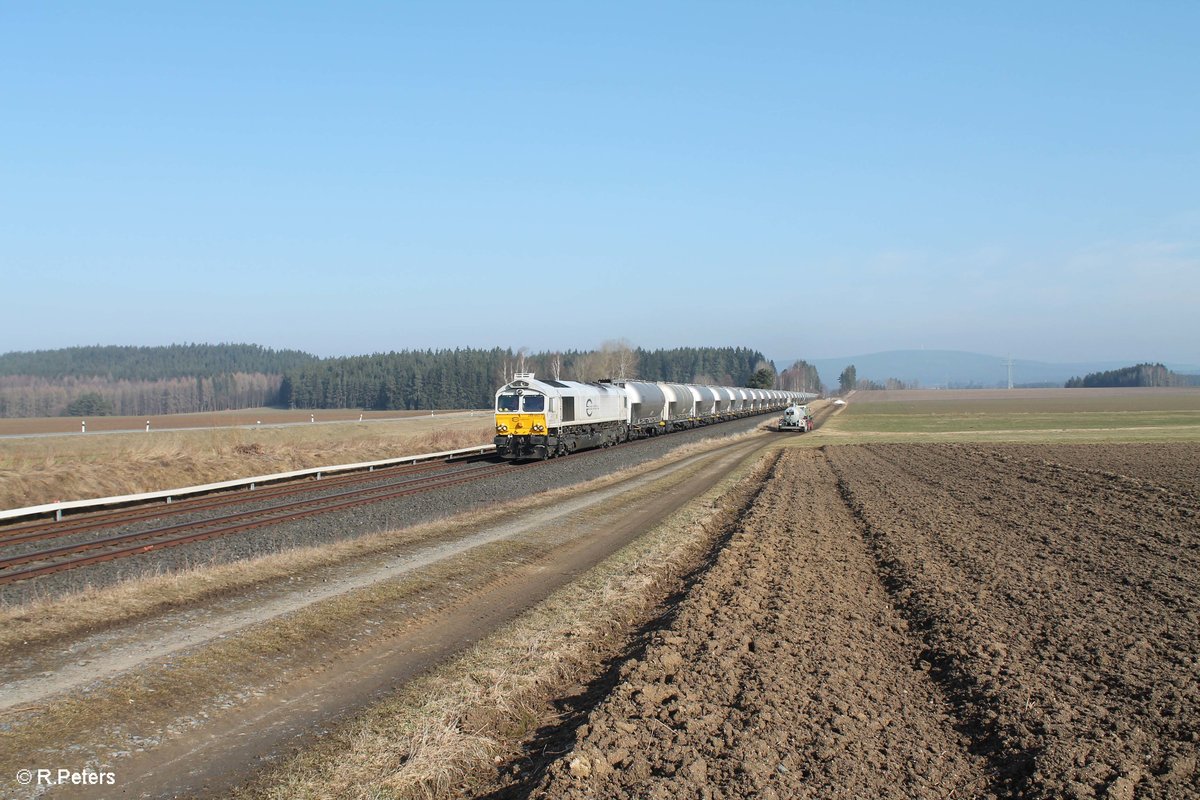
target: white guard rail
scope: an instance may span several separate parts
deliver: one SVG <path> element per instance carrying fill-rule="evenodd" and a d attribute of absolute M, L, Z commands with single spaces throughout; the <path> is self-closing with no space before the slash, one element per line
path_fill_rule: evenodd
<path fill-rule="evenodd" d="M 246 486 L 253 490 L 258 485 L 290 479 L 314 476 L 318 479 L 324 474 L 365 470 L 372 471 L 377 467 L 419 463 L 427 461 L 446 460 L 456 457 L 487 454 L 495 450 L 495 445 L 482 445 L 476 447 L 361 463 L 314 468 L 161 491 L 88 500 L 62 501 L 46 504 L 0 511 L 0 521 L 51 514 L 61 521 L 64 512 L 70 510 L 132 504 L 161 500 L 170 503 L 174 498 Z"/>

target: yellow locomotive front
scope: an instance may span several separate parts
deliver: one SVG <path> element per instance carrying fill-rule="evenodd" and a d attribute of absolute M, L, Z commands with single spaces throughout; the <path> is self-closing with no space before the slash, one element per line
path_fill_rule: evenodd
<path fill-rule="evenodd" d="M 622 389 L 608 382 L 590 383 L 554 380 L 538 381 L 532 373 L 519 373 L 496 393 L 496 435 L 494 440 L 498 456 L 515 460 L 542 459 L 565 455 L 580 450 L 615 444 L 627 438 L 629 407 Z"/>
<path fill-rule="evenodd" d="M 511 435 L 546 434 L 545 396 L 540 394 L 531 394 L 526 391 L 519 394 L 515 392 L 508 392 L 497 395 L 496 412 L 496 430 L 498 434 Z"/>
<path fill-rule="evenodd" d="M 552 453 L 548 441 L 547 396 L 533 386 L 532 376 L 523 375 L 504 387 L 497 393 L 495 409 L 496 433 L 494 441 L 499 455 L 509 458 L 546 458 Z"/>

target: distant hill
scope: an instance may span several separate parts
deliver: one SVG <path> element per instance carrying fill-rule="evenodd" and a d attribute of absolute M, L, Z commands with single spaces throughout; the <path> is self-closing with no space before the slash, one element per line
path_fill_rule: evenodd
<path fill-rule="evenodd" d="M 838 377 L 847 365 L 856 366 L 857 377 L 882 383 L 890 377 L 926 388 L 994 388 L 1006 386 L 1008 377 L 1005 357 L 950 350 L 899 350 L 842 357 L 806 360 L 818 368 L 822 380 L 827 387 L 836 388 Z M 1013 381 L 1016 386 L 1062 386 L 1072 377 L 1128 367 L 1129 361 L 1078 362 L 1054 363 L 1014 358 Z M 1200 373 L 1200 365 L 1167 364 L 1176 373 Z M 800 358 L 775 360 L 781 370 Z"/>

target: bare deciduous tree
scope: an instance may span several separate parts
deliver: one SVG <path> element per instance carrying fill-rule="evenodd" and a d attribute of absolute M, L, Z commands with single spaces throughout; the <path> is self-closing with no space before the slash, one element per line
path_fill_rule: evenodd
<path fill-rule="evenodd" d="M 637 353 L 627 339 L 623 339 L 605 341 L 601 346 L 600 351 L 601 360 L 606 374 L 597 376 L 622 381 L 633 379 L 637 375 L 638 365 Z"/>

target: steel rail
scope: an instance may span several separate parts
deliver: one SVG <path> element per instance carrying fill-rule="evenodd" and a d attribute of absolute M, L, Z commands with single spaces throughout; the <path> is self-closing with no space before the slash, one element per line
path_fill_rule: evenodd
<path fill-rule="evenodd" d="M 109 506 L 123 506 L 163 499 L 170 503 L 173 499 L 191 495 L 208 494 L 222 490 L 312 476 L 319 478 L 329 474 L 370 470 L 401 464 L 413 464 L 423 462 L 441 461 L 459 456 L 494 453 L 494 444 L 367 462 L 304 469 L 281 473 L 237 479 L 208 484 L 128 495 L 83 500 L 59 501 L 28 507 L 0 510 L 0 522 L 5 521 L 51 514 L 60 520 L 64 512 Z"/>
<path fill-rule="evenodd" d="M 188 544 L 235 533 L 287 522 L 477 480 L 498 473 L 550 464 L 553 460 L 539 460 L 520 464 L 509 462 L 464 470 L 452 474 L 415 478 L 381 487 L 373 487 L 305 501 L 299 501 L 256 511 L 171 526 L 161 529 L 117 536 L 25 554 L 0 561 L 0 585 L 16 582 L 84 566 Z M 101 547 L 126 544 L 154 538 L 161 540 L 11 572 L 4 572 L 7 568 L 65 555 L 72 555 Z M 598 448 L 571 454 L 585 457 L 602 453 L 605 448 Z M 649 443 L 655 436 L 627 444 Z M 214 524 L 234 522 L 235 524 L 213 528 Z M 176 536 L 167 536 L 173 531 L 182 533 Z M 237 522 L 242 519 L 253 521 Z"/>
<path fill-rule="evenodd" d="M 69 521 L 32 523 L 8 528 L 0 535 L 0 548 L 13 544 L 57 538 L 134 523 L 144 520 L 180 515 L 199 511 L 273 499 L 351 484 L 372 482 L 439 469 L 449 464 L 469 463 L 491 456 L 477 454 L 465 457 L 448 459 L 444 461 L 397 465 L 368 472 L 355 472 L 322 479 L 316 485 L 309 479 L 248 490 L 235 490 L 215 493 L 164 505 L 141 505 L 126 509 L 90 515 Z"/>
<path fill-rule="evenodd" d="M 307 506 L 307 508 L 269 516 L 259 512 L 252 521 L 237 523 L 237 518 L 248 518 L 249 514 L 203 521 L 199 524 L 173 526 L 163 529 L 114 537 L 27 554 L 0 561 L 0 570 L 27 563 L 83 552 L 105 546 L 117 545 L 157 538 L 161 540 L 12 572 L 0 572 L 0 585 L 6 584 L 115 559 L 133 556 L 267 526 L 296 520 L 468 482 L 499 473 L 539 465 L 544 462 L 535 462 L 525 465 L 492 465 L 474 468 L 465 476 L 462 472 L 449 476 L 433 476 L 406 482 L 400 486 L 420 482 L 426 485 L 396 489 L 397 483 L 388 488 L 394 490 L 381 495 L 378 491 L 362 490 L 333 497 L 276 507 L 273 512 Z M 167 533 L 184 531 L 188 528 L 212 528 L 163 538 Z M 236 524 L 213 528 L 213 523 L 232 522 Z"/>
<path fill-rule="evenodd" d="M 348 491 L 329 496 L 311 498 L 260 509 L 201 520 L 193 520 L 144 531 L 121 534 L 40 550 L 0 559 L 0 571 L 23 564 L 104 547 L 157 538 L 184 531 L 225 526 L 236 526 L 244 520 L 266 518 L 270 521 L 287 521 L 292 513 L 300 509 L 311 509 L 302 516 L 334 509 L 347 500 L 374 501 L 391 496 L 397 487 L 403 487 L 402 494 L 439 487 L 442 475 L 410 479 L 392 484 Z M 451 483 L 484 476 L 475 473 L 488 473 L 503 470 L 505 465 L 489 465 L 480 467 L 474 467 L 452 474 L 459 479 Z"/>

